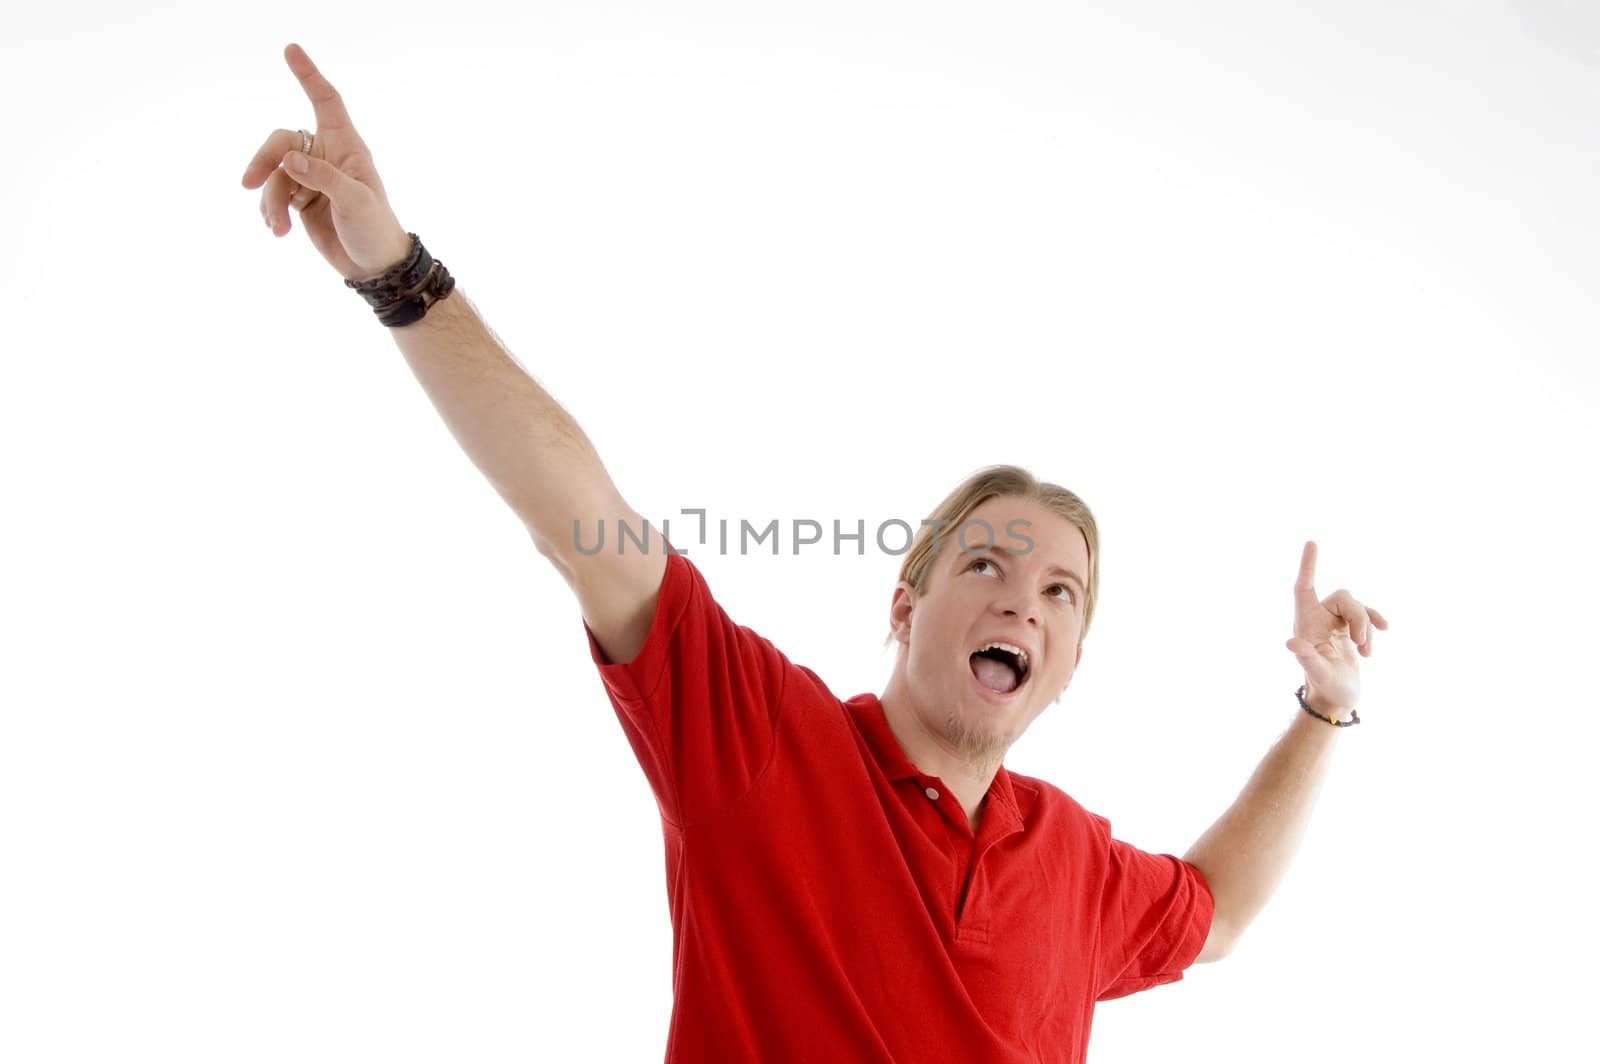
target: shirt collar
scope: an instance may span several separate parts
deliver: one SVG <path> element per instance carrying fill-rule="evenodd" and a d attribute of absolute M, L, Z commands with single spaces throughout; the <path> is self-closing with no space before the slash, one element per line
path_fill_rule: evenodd
<path fill-rule="evenodd" d="M 865 693 L 849 700 L 845 703 L 881 769 L 891 783 L 909 779 L 921 779 L 924 775 L 906 755 L 888 722 L 880 700 L 875 694 Z M 1002 818 L 1020 828 L 1022 820 L 1017 804 L 1009 772 L 1002 763 L 993 778 L 987 795 L 990 809 L 998 809 Z M 985 820 L 990 816 L 986 810 Z"/>

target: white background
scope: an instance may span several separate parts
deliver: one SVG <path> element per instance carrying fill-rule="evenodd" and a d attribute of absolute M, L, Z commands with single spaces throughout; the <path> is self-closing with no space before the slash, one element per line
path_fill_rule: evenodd
<path fill-rule="evenodd" d="M 295 229 L 273 238 L 239 175 L 272 129 L 315 125 L 282 49 L 298 41 L 342 93 L 407 228 L 419 232 L 514 353 L 585 427 L 630 503 L 656 521 L 701 506 L 716 520 L 917 521 L 975 467 L 1013 461 L 1084 496 L 1104 534 L 1100 609 L 1071 691 L 1011 750 L 1008 767 L 1058 784 L 1144 849 L 1181 854 L 1226 808 L 1295 712 L 1291 587 L 1304 540 L 1320 544 L 1319 595 L 1344 587 L 1392 620 L 1361 667 L 1365 694 L 1289 876 L 1232 958 L 1095 1012 L 1092 1061 L 1573 1060 L 1590 1052 L 1576 1014 L 1593 1000 L 1594 499 L 1600 17 L 1563 2 L 630 3 L 499 4 L 34 6 L 5 16 L 0 75 L 4 99 L 3 611 L 0 615 L 0 1058 L 10 1061 L 658 1060 L 666 1044 L 671 944 L 658 810 L 589 660 L 575 599 L 448 434 L 386 332 Z M 883 687 L 893 660 L 880 648 L 899 558 L 882 552 L 720 555 L 676 532 L 726 608 L 846 696 Z"/>

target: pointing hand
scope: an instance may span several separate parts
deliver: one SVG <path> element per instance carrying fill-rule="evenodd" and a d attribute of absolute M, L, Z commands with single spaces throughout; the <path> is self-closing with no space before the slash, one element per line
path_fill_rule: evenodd
<path fill-rule="evenodd" d="M 307 235 L 318 252 L 347 280 L 363 280 L 378 276 L 408 256 L 410 236 L 394 215 L 367 146 L 356 131 L 340 96 L 298 44 L 289 44 L 283 55 L 311 102 L 317 126 L 308 154 L 301 152 L 302 137 L 296 130 L 273 130 L 251 160 L 241 180 L 245 188 L 262 187 L 261 213 L 274 235 L 286 235 L 291 228 L 289 206 L 299 210 Z"/>

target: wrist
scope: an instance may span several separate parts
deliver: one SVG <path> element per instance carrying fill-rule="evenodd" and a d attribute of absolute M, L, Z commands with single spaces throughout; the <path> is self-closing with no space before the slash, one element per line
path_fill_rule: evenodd
<path fill-rule="evenodd" d="M 376 260 L 384 264 L 380 266 L 364 266 L 358 263 L 359 275 L 350 279 L 360 284 L 375 281 L 389 273 L 396 272 L 410 260 L 415 250 L 411 234 L 402 230 L 384 243 L 383 249 L 376 254 Z"/>
<path fill-rule="evenodd" d="M 1346 724 L 1353 721 L 1359 723 L 1359 719 L 1356 715 L 1354 705 L 1337 705 L 1321 696 L 1306 684 L 1298 693 L 1302 707 L 1302 714 L 1309 717 L 1314 716 L 1324 719 L 1327 724 Z"/>
<path fill-rule="evenodd" d="M 423 319 L 429 308 L 447 296 L 453 289 L 455 281 L 442 262 L 434 259 L 415 233 L 407 233 L 411 248 L 406 258 L 377 277 L 359 281 L 347 278 L 343 284 L 359 293 L 372 308 L 380 323 L 389 328 L 405 327 Z"/>
<path fill-rule="evenodd" d="M 370 279 L 378 277 L 403 265 L 410 256 L 412 249 L 412 238 L 409 232 L 401 229 L 389 243 L 389 252 L 379 257 L 387 264 L 371 275 Z"/>
<path fill-rule="evenodd" d="M 1342 723 L 1351 721 L 1354 716 L 1354 707 L 1340 708 L 1341 707 L 1328 708 L 1320 706 L 1308 700 L 1308 704 L 1314 712 L 1334 722 Z"/>
<path fill-rule="evenodd" d="M 1305 703 L 1314 711 L 1324 716 L 1337 720 L 1350 720 L 1354 712 L 1355 706 L 1335 706 L 1324 702 L 1307 694 Z"/>

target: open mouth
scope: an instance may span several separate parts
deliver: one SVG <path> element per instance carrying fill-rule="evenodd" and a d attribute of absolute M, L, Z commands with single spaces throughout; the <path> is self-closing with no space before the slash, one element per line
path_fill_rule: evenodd
<path fill-rule="evenodd" d="M 1028 679 L 1030 666 L 1026 653 L 1018 648 L 992 643 L 970 654 L 969 666 L 976 680 L 982 687 L 999 694 L 1010 694 L 1020 689 Z"/>

